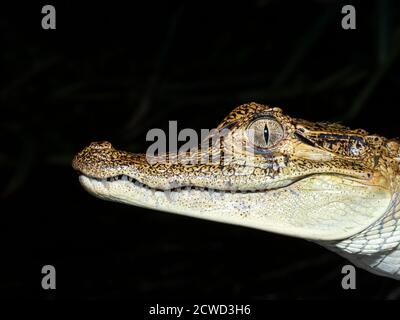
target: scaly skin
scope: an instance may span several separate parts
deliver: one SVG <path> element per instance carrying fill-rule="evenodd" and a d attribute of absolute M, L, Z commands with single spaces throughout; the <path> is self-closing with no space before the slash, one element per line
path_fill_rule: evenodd
<path fill-rule="evenodd" d="M 315 123 L 289 117 L 279 109 L 255 103 L 240 106 L 232 111 L 217 128 L 219 132 L 229 129 L 223 140 L 226 144 L 212 143 L 206 149 L 190 154 L 170 154 L 148 157 L 144 154 L 134 154 L 114 149 L 109 142 L 92 143 L 74 157 L 73 168 L 80 172 L 80 182 L 87 191 L 100 198 L 200 218 L 246 226 L 314 241 L 346 257 L 359 266 L 379 275 L 400 279 L 400 200 L 398 194 L 400 178 L 399 169 L 399 142 L 376 135 L 371 135 L 362 129 L 353 130 L 337 124 Z M 214 162 L 199 161 L 210 155 L 221 156 Z M 215 133 L 208 136 L 207 141 L 215 137 Z"/>

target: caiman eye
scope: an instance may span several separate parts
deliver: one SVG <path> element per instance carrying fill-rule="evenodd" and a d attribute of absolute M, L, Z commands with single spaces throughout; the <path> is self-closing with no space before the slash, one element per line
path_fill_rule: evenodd
<path fill-rule="evenodd" d="M 282 127 L 279 122 L 271 118 L 262 118 L 254 121 L 249 125 L 248 129 L 248 134 L 252 143 L 256 146 L 260 148 L 268 148 L 273 146 L 277 144 L 284 136 L 284 132 Z"/>

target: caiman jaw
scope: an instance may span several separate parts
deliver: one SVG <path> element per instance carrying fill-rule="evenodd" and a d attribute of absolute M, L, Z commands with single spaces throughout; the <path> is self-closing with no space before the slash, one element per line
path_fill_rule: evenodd
<path fill-rule="evenodd" d="M 240 157 L 228 163 L 207 164 L 149 163 L 144 154 L 134 154 L 116 150 L 107 142 L 93 143 L 75 156 L 72 166 L 81 173 L 80 181 L 86 190 L 100 198 L 163 211 L 250 227 L 313 240 L 335 240 L 347 238 L 363 230 L 381 217 L 389 206 L 391 197 L 387 179 L 363 158 L 367 145 L 361 137 L 367 133 L 334 125 L 316 125 L 284 115 L 280 109 L 250 103 L 235 109 L 217 128 L 231 127 L 233 135 L 250 126 L 260 119 L 273 127 L 279 123 L 281 132 L 275 135 L 274 145 L 258 145 L 252 161 L 244 161 Z"/>

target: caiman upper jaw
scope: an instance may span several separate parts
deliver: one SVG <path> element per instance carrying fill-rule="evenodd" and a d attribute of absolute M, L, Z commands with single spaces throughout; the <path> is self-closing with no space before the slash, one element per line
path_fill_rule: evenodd
<path fill-rule="evenodd" d="M 100 179 L 117 178 L 121 176 L 126 176 L 148 187 L 158 190 L 169 190 L 184 187 L 194 187 L 211 189 L 223 191 L 259 191 L 288 185 L 299 178 L 278 179 L 274 179 L 270 176 L 265 177 L 263 169 L 242 165 L 221 166 L 219 163 L 215 164 L 188 164 L 177 161 L 172 163 L 163 161 L 156 161 L 150 164 L 145 154 L 134 154 L 127 152 L 114 149 L 111 143 L 104 141 L 102 142 L 94 142 L 77 154 L 74 158 L 72 164 L 73 168 L 84 175 L 91 178 Z M 264 179 L 258 179 L 261 174 Z"/>
<path fill-rule="evenodd" d="M 270 165 L 251 163 L 213 164 L 188 164 L 179 162 L 171 163 L 161 161 L 150 164 L 147 159 L 145 154 L 135 154 L 114 149 L 110 142 L 93 142 L 74 157 L 72 164 L 73 168 L 87 177 L 98 179 L 116 178 L 125 176 L 155 190 L 169 190 L 184 187 L 193 187 L 204 188 L 221 191 L 244 192 L 265 191 L 285 187 L 296 181 L 315 174 L 335 173 L 341 175 L 347 175 L 359 179 L 369 179 L 368 174 L 362 171 L 353 165 L 351 169 L 346 169 L 347 163 L 339 163 L 343 160 L 332 160 L 323 166 L 316 161 L 310 160 L 298 163 L 292 160 L 288 167 L 284 161 L 274 162 Z M 295 169 L 304 165 L 300 175 Z M 335 170 L 338 166 L 341 170 Z"/>

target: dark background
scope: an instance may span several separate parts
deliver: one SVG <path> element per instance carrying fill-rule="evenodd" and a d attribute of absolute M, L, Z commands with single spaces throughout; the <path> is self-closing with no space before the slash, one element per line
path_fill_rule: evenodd
<path fill-rule="evenodd" d="M 167 129 L 169 120 L 178 120 L 178 128 L 214 128 L 223 117 L 237 105 L 251 101 L 282 107 L 287 114 L 312 120 L 338 121 L 390 137 L 399 135 L 397 114 L 400 98 L 400 2 L 392 0 L 355 2 L 325 1 L 278 1 L 256 0 L 232 2 L 181 1 L 113 2 L 104 3 L 73 1 L 2 4 L 0 12 L 0 136 L 0 199 L 1 203 L 0 242 L 1 257 L 0 296 L 47 299 L 62 298 L 100 299 L 104 298 L 177 299 L 315 299 L 338 298 L 395 299 L 400 297 L 400 287 L 398 282 L 357 269 L 357 291 L 344 291 L 341 287 L 341 268 L 347 261 L 313 243 L 260 231 L 188 218 L 97 200 L 82 189 L 70 164 L 74 154 L 91 141 L 109 140 L 118 148 L 141 153 L 150 145 L 145 141 L 147 130 L 157 127 Z M 57 288 L 54 292 L 41 290 L 41 267 L 47 264 L 55 265 L 57 272 Z M 344 4 L 354 4 L 357 14 L 357 30 L 341 29 L 341 9 Z M 41 9 L 46 3 L 56 6 L 57 30 L 43 30 Z"/>

